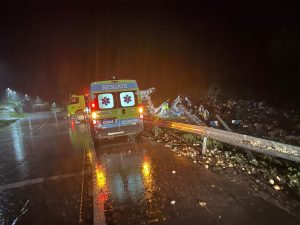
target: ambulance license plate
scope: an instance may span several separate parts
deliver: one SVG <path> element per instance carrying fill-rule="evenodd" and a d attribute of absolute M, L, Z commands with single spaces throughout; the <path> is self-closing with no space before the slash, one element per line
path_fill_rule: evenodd
<path fill-rule="evenodd" d="M 104 125 L 109 124 L 113 124 L 114 123 L 114 119 L 104 119 L 106 120 L 102 120 L 102 124 Z"/>

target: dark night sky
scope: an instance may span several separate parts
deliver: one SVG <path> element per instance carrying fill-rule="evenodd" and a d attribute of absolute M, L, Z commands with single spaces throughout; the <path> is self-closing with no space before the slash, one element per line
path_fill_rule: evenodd
<path fill-rule="evenodd" d="M 34 96 L 39 95 L 50 100 L 61 100 L 71 92 L 82 92 L 86 90 L 90 82 L 116 75 L 120 77 L 137 79 L 142 88 L 157 87 L 160 98 L 173 97 L 182 91 L 196 97 L 201 96 L 211 84 L 218 83 L 223 88 L 235 95 L 272 99 L 299 99 L 298 88 L 300 81 L 300 1 L 275 1 L 263 4 L 259 1 L 211 1 L 205 3 L 183 1 L 179 3 L 172 1 L 159 1 L 149 4 L 136 2 L 129 5 L 122 1 L 111 3 L 99 1 L 97 5 L 92 3 L 83 5 L 66 4 L 54 5 L 37 5 L 19 4 L 0 7 L 0 88 L 2 92 L 7 86 Z"/>

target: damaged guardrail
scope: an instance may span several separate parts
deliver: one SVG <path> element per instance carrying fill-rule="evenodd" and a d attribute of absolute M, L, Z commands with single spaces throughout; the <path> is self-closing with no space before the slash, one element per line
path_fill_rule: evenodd
<path fill-rule="evenodd" d="M 272 141 L 264 139 L 236 133 L 217 129 L 205 126 L 194 125 L 181 123 L 170 121 L 163 120 L 156 117 L 147 117 L 144 121 L 149 124 L 154 124 L 152 125 L 157 126 L 174 129 L 195 134 L 215 140 L 235 146 L 236 146 L 260 153 L 285 159 L 297 162 L 300 162 L 300 147 L 295 146 Z"/>

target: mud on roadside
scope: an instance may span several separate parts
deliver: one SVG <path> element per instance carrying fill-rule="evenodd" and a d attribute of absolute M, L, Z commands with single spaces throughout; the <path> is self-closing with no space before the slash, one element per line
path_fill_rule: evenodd
<path fill-rule="evenodd" d="M 212 140 L 208 140 L 208 147 L 205 155 L 201 155 L 202 142 L 202 138 L 198 136 L 167 129 L 159 129 L 159 135 L 156 137 L 149 132 L 148 139 L 155 142 L 162 144 L 167 148 L 176 153 L 178 156 L 187 158 L 195 164 L 226 177 L 229 181 L 244 184 L 249 187 L 249 193 L 256 195 L 300 218 L 300 173 L 299 164 L 285 160 L 271 157 L 260 154 L 254 153 L 255 159 L 248 159 L 247 155 L 240 149 Z"/>

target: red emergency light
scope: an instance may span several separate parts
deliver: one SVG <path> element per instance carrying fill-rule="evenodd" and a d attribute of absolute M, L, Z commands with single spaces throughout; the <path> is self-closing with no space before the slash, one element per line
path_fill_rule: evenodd
<path fill-rule="evenodd" d="M 91 102 L 90 107 L 91 105 L 90 109 L 91 107 L 91 111 L 97 110 L 98 109 L 98 105 L 97 100 L 96 98 L 95 100 Z"/>

